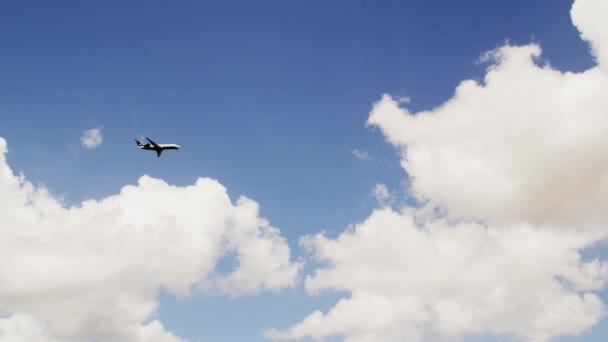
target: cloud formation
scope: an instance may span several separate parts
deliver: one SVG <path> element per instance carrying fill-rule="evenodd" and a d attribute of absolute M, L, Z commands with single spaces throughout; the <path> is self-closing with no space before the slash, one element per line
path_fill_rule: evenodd
<path fill-rule="evenodd" d="M 368 152 L 359 150 L 360 149 L 355 149 L 351 151 L 351 152 L 356 159 L 362 161 L 371 159 L 370 158 L 370 156 Z"/>
<path fill-rule="evenodd" d="M 100 145 L 103 141 L 103 137 L 101 133 L 101 128 L 93 128 L 91 129 L 85 130 L 82 134 L 81 138 L 81 142 L 82 146 L 88 149 L 93 149 Z"/>
<path fill-rule="evenodd" d="M 562 73 L 547 66 L 538 66 L 534 61 L 541 53 L 539 45 L 517 46 L 505 46 L 487 54 L 493 61 L 482 84 L 469 80 L 463 82 L 457 87 L 454 97 L 433 111 L 410 113 L 387 94 L 375 105 L 367 122 L 380 128 L 390 143 L 402 149 L 402 167 L 411 175 L 412 192 L 420 200 L 428 200 L 449 210 L 454 215 L 465 218 L 481 218 L 495 222 L 516 219 L 537 223 L 573 223 L 585 218 L 589 220 L 603 220 L 607 218 L 608 199 L 602 191 L 608 187 L 608 156 L 604 148 L 608 143 L 608 117 L 604 111 L 608 106 L 608 98 L 602 94 L 608 87 L 608 76 L 597 67 L 582 73 Z"/>
<path fill-rule="evenodd" d="M 604 95 L 608 85 L 608 20 L 608 6 L 604 0 L 576 0 L 572 9 L 573 22 L 590 45 L 599 65 L 580 73 L 563 72 L 538 64 L 542 49 L 538 45 L 504 46 L 484 55 L 489 67 L 482 83 L 467 79 L 458 86 L 452 98 L 433 110 L 411 113 L 403 102 L 386 94 L 372 107 L 367 124 L 379 128 L 389 143 L 398 148 L 402 157 L 401 163 L 410 178 L 411 192 L 425 206 L 395 210 L 388 207 L 377 210 L 366 220 L 332 239 L 321 234 L 303 238 L 302 243 L 322 266 L 306 279 L 306 289 L 311 293 L 327 290 L 347 291 L 350 295 L 325 313 L 317 311 L 286 330 L 268 330 L 267 336 L 275 339 L 320 338 L 339 334 L 348 342 L 371 341 L 400 341 L 461 339 L 464 335 L 479 334 L 510 335 L 526 341 L 546 341 L 556 336 L 582 333 L 597 323 L 605 314 L 606 306 L 595 292 L 604 288 L 608 279 L 608 264 L 602 260 L 585 260 L 580 252 L 605 238 L 608 221 L 608 155 L 608 98 Z"/>
<path fill-rule="evenodd" d="M 374 188 L 373 188 L 371 193 L 372 195 L 376 200 L 379 206 L 384 207 L 389 206 L 394 202 L 395 198 L 395 196 L 390 192 L 385 184 L 375 184 Z"/>
<path fill-rule="evenodd" d="M 589 43 L 592 50 L 592 53 L 598 63 L 598 66 L 606 71 L 608 67 L 608 33 L 606 29 L 606 15 L 608 12 L 608 3 L 600 0 L 576 0 L 572 6 L 571 15 L 574 24 L 580 32 L 582 38 Z"/>
<path fill-rule="evenodd" d="M 233 296 L 251 294 L 264 290 L 276 290 L 296 284 L 301 264 L 290 261 L 290 250 L 280 231 L 258 215 L 258 204 L 245 196 L 232 203 L 223 186 L 213 179 L 199 178 L 194 185 L 183 187 L 172 186 L 159 179 L 142 176 L 136 185 L 123 187 L 119 194 L 98 201 L 89 200 L 76 207 L 66 208 L 43 188 L 33 186 L 22 176 L 15 176 L 5 161 L 6 141 L 0 137 L 0 220 L 0 313 L 0 341 L 13 341 L 152 341 L 173 342 L 182 340 L 164 328 L 154 317 L 157 306 L 157 294 L 161 288 L 177 296 L 185 296 L 194 291 L 205 291 Z M 217 261 L 225 255 L 234 255 L 237 262 L 234 269 L 224 274 L 216 270 Z"/>
<path fill-rule="evenodd" d="M 351 296 L 341 300 L 326 313 L 316 311 L 294 326 L 284 331 L 269 330 L 266 336 L 276 339 L 297 339 L 307 336 L 318 338 L 341 334 L 348 342 L 371 341 L 454 340 L 468 334 L 507 334 L 531 341 L 545 341 L 557 335 L 582 333 L 604 316 L 605 305 L 593 291 L 601 289 L 608 278 L 608 265 L 598 260 L 584 261 L 578 251 L 597 240 L 598 234 L 542 228 L 525 224 L 488 227 L 478 223 L 451 223 L 444 218 L 434 218 L 421 210 L 397 212 L 385 207 L 375 211 L 368 219 L 334 239 L 319 234 L 303 239 L 302 244 L 311 250 L 313 258 L 324 266 L 306 279 L 306 290 L 312 294 L 324 290 L 347 291 Z"/>

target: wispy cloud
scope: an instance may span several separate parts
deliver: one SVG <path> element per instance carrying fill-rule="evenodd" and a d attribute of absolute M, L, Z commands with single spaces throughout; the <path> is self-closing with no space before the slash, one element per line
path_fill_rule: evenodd
<path fill-rule="evenodd" d="M 357 149 L 352 150 L 351 152 L 354 157 L 359 160 L 369 160 L 370 158 L 370 156 L 368 152 L 364 151 L 362 151 L 356 148 Z"/>
<path fill-rule="evenodd" d="M 88 149 L 93 149 L 100 145 L 103 141 L 103 137 L 101 132 L 102 128 L 103 127 L 98 127 L 100 128 L 94 128 L 86 130 L 82 133 L 81 140 L 80 138 L 82 146 Z"/>
<path fill-rule="evenodd" d="M 389 206 L 394 202 L 395 196 L 390 192 L 385 184 L 376 184 L 372 190 L 371 193 L 378 203 L 379 206 L 384 207 Z"/>

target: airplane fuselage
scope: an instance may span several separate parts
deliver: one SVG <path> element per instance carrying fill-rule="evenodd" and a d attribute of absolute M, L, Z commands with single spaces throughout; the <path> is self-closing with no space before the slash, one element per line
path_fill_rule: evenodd
<path fill-rule="evenodd" d="M 150 142 L 146 144 L 141 143 L 139 140 L 135 139 L 135 141 L 139 148 L 145 150 L 152 150 L 156 151 L 158 157 L 160 157 L 162 153 L 162 151 L 167 150 L 177 150 L 181 148 L 179 145 L 175 144 L 158 144 L 154 142 L 148 138 L 145 138 Z"/>
<path fill-rule="evenodd" d="M 155 150 L 162 149 L 160 150 L 174 149 L 176 150 L 181 148 L 179 145 L 175 144 L 159 144 L 158 147 L 160 148 L 157 148 L 150 144 L 146 144 L 138 147 L 141 149 L 148 150 Z"/>

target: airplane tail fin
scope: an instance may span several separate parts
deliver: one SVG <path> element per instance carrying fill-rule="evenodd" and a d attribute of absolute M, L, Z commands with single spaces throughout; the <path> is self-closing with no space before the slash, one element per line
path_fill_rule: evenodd
<path fill-rule="evenodd" d="M 142 146 L 144 145 L 139 141 L 140 140 L 134 139 L 137 145 L 141 147 Z"/>

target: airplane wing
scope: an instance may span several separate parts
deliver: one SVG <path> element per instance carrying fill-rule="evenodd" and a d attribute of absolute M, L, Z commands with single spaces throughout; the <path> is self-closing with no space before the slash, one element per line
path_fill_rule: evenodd
<path fill-rule="evenodd" d="M 161 149 L 156 149 L 157 157 L 160 157 L 163 150 Z"/>
<path fill-rule="evenodd" d="M 152 144 L 155 149 L 161 149 L 161 147 L 153 141 L 147 137 L 145 138 Z"/>

